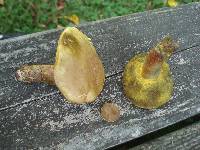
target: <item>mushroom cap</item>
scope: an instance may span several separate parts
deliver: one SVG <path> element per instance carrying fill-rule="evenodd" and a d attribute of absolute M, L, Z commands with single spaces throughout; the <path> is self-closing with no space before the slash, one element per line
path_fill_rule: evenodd
<path fill-rule="evenodd" d="M 54 79 L 57 86 L 61 92 L 66 98 L 68 101 L 79 104 L 93 102 L 100 93 L 102 91 L 105 79 L 104 67 L 97 53 L 95 48 L 89 38 L 75 27 L 67 27 L 60 36 L 58 43 L 56 55 L 56 61 L 54 67 Z"/>
<path fill-rule="evenodd" d="M 153 109 L 157 108 L 161 106 L 170 100 L 173 90 L 173 80 L 172 80 L 169 66 L 167 62 L 163 62 L 158 78 L 150 79 L 143 78 L 142 73 L 142 69 L 145 59 L 146 54 L 139 54 L 134 57 L 126 64 L 123 75 L 123 86 L 125 94 L 131 101 L 133 104 L 139 107 L 147 109 Z"/>

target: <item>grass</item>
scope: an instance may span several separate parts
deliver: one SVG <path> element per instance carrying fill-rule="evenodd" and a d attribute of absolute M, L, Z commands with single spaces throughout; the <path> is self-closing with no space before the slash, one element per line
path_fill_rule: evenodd
<path fill-rule="evenodd" d="M 92 21 L 111 17 L 124 15 L 132 13 L 144 11 L 150 9 L 160 8 L 165 6 L 163 0 L 65 0 L 64 7 L 63 9 L 58 9 L 57 4 L 57 0 L 4 0 L 4 5 L 0 5 L 0 33 L 13 33 L 18 32 L 29 33 L 36 32 L 49 29 L 56 28 L 59 26 L 66 26 L 70 24 L 70 21 L 65 16 L 70 16 L 74 14 L 78 16 L 81 22 Z M 200 1 L 200 0 L 179 0 L 180 4 Z"/>

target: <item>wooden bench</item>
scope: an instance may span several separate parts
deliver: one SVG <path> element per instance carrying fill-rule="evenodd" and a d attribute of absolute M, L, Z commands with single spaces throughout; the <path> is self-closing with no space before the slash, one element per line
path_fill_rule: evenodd
<path fill-rule="evenodd" d="M 79 26 L 78 28 L 91 38 L 102 60 L 105 67 L 106 77 L 105 87 L 100 95 L 94 103 L 85 105 L 76 105 L 66 102 L 56 87 L 43 84 L 37 84 L 29 85 L 15 81 L 15 72 L 18 67 L 24 64 L 54 63 L 56 44 L 61 30 L 54 30 L 22 36 L 6 40 L 0 41 L 0 149 L 67 149 L 103 149 L 115 146 L 138 138 L 184 120 L 200 113 L 200 18 L 200 3 L 193 3 L 175 8 L 166 8 L 98 21 Z M 159 41 L 163 37 L 169 34 L 178 42 L 180 46 L 170 60 L 171 70 L 175 84 L 173 96 L 169 102 L 161 108 L 149 111 L 133 106 L 124 95 L 123 92 L 121 79 L 124 66 L 131 57 L 138 53 L 146 51 Z M 107 101 L 111 101 L 118 104 L 121 110 L 121 116 L 118 122 L 112 123 L 108 123 L 102 120 L 99 113 L 100 106 Z M 195 135 L 190 138 L 196 139 Z M 199 140 L 199 131 L 197 135 Z M 173 134 L 174 139 L 177 136 Z"/>
<path fill-rule="evenodd" d="M 197 122 L 191 125 L 185 127 L 176 131 L 174 131 L 158 138 L 151 140 L 135 147 L 129 150 L 151 150 L 158 149 L 167 150 L 171 149 L 190 150 L 199 150 L 200 148 L 200 121 Z M 200 117 L 199 115 L 198 118 Z"/>

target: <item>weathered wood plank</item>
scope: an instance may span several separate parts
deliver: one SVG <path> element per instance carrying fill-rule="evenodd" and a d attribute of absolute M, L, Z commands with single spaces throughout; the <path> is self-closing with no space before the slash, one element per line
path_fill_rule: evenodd
<path fill-rule="evenodd" d="M 146 143 L 140 145 L 129 150 L 161 150 L 159 149 L 166 150 L 199 150 L 200 148 L 200 121 L 196 123 L 173 132 L 166 135 L 150 141 Z"/>
<path fill-rule="evenodd" d="M 17 148 L 21 147 L 28 148 L 48 148 L 55 149 L 59 148 L 72 149 L 103 149 L 141 136 L 167 126 L 194 115 L 200 112 L 200 84 L 199 80 L 200 68 L 200 47 L 195 47 L 190 49 L 177 53 L 171 58 L 170 62 L 172 65 L 171 69 L 172 71 L 175 83 L 174 94 L 171 101 L 159 109 L 149 111 L 132 106 L 130 102 L 124 97 L 121 80 L 121 73 L 117 75 L 107 78 L 104 90 L 98 98 L 96 102 L 88 105 L 75 105 L 68 103 L 66 103 L 62 96 L 57 92 L 42 96 L 33 102 L 11 108 L 1 112 L 0 117 L 0 148 Z M 112 101 L 118 104 L 121 110 L 121 117 L 118 122 L 111 124 L 102 121 L 99 112 L 100 106 L 106 101 Z"/>
<path fill-rule="evenodd" d="M 200 23 L 200 3 L 195 3 L 175 8 L 165 9 L 141 13 L 120 17 L 99 21 L 78 27 L 91 38 L 101 57 L 105 66 L 106 74 L 108 76 L 123 70 L 124 64 L 135 54 L 148 49 L 160 39 L 167 34 L 169 34 L 173 36 L 175 40 L 179 41 L 181 50 L 200 44 L 200 31 L 199 27 Z M 16 106 L 21 103 L 26 103 L 39 98 L 44 94 L 49 94 L 58 91 L 54 88 L 46 85 L 26 85 L 15 81 L 14 73 L 17 68 L 23 64 L 44 63 L 53 63 L 54 61 L 56 42 L 61 31 L 59 30 L 52 30 L 54 31 L 43 32 L 16 38 L 9 40 L 0 41 L 0 110 L 4 110 Z"/>

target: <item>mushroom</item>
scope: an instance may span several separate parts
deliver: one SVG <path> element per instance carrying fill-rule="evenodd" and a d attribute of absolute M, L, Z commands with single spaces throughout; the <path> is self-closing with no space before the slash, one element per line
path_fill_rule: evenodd
<path fill-rule="evenodd" d="M 17 80 L 30 83 L 35 82 L 44 82 L 50 84 L 55 84 L 68 101 L 79 104 L 93 102 L 100 93 L 102 91 L 105 79 L 104 67 L 97 53 L 95 48 L 89 38 L 75 27 L 67 27 L 61 34 L 58 42 L 56 56 L 56 60 L 54 65 L 26 65 L 22 67 L 16 71 L 16 76 Z"/>
<path fill-rule="evenodd" d="M 136 106 L 147 109 L 152 109 L 157 108 L 162 105 L 166 103 L 171 97 L 173 90 L 173 81 L 171 77 L 169 65 L 167 62 L 169 58 L 173 52 L 178 46 L 171 38 L 172 37 L 167 36 L 157 44 L 154 48 L 150 49 L 150 51 L 146 53 L 139 54 L 132 58 L 125 67 L 123 75 L 123 86 L 125 94 Z"/>

